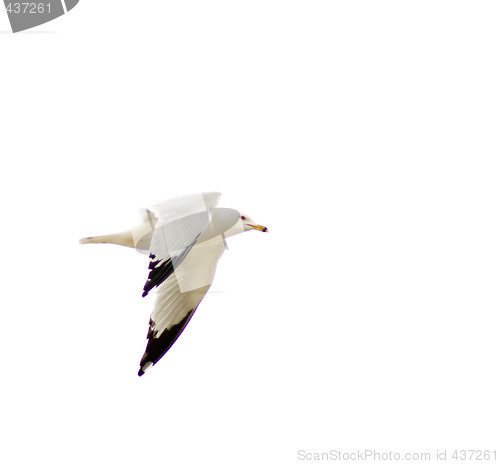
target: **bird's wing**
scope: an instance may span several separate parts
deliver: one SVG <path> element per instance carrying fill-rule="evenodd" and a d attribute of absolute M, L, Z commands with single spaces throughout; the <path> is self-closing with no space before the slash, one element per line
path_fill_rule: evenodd
<path fill-rule="evenodd" d="M 169 258 L 181 255 L 185 249 L 192 246 L 199 236 L 209 225 L 209 211 L 204 211 L 191 214 L 172 221 L 166 222 L 160 217 L 151 238 L 150 251 L 157 259 L 167 260 Z"/>
<path fill-rule="evenodd" d="M 194 231 L 206 228 L 205 220 L 202 217 L 198 224 L 193 226 L 193 237 L 191 242 L 175 243 L 176 238 L 176 234 L 172 234 L 171 238 L 167 241 L 164 237 L 164 229 L 169 229 L 170 225 L 155 230 L 151 243 L 150 250 L 150 262 L 149 267 L 150 271 L 141 296 L 145 297 L 153 288 L 161 285 L 180 265 L 192 249 L 201 233 L 200 231 L 194 237 Z M 159 240 L 156 234 L 160 235 Z"/>
<path fill-rule="evenodd" d="M 210 192 L 183 196 L 171 199 L 149 207 L 149 210 L 158 218 L 158 222 L 157 226 L 159 226 L 178 221 L 199 213 L 205 213 L 209 210 L 215 208 L 220 200 L 221 194 L 217 192 Z"/>
<path fill-rule="evenodd" d="M 202 233 L 209 228 L 210 220 L 210 211 L 216 206 L 222 194 L 215 192 L 181 196 L 150 207 L 150 210 L 156 219 L 154 230 L 150 239 L 149 249 L 151 261 L 150 266 L 151 272 L 145 286 L 143 296 L 147 295 L 150 289 L 162 283 L 185 258 Z"/>
<path fill-rule="evenodd" d="M 155 305 L 150 319 L 147 346 L 140 363 L 139 376 L 143 375 L 146 370 L 157 362 L 170 348 L 180 335 L 190 320 L 201 301 L 212 284 L 216 269 L 216 265 L 224 250 L 224 243 L 222 237 L 218 236 L 210 240 L 194 245 L 180 265 L 159 285 Z"/>
<path fill-rule="evenodd" d="M 156 220 L 153 231 L 148 243 L 151 261 L 149 267 L 151 271 L 144 287 L 143 298 L 152 288 L 156 287 L 166 280 L 185 258 L 202 233 L 207 229 L 210 222 L 210 210 L 216 206 L 222 194 L 211 192 L 184 196 L 172 199 L 150 207 L 148 211 Z"/>

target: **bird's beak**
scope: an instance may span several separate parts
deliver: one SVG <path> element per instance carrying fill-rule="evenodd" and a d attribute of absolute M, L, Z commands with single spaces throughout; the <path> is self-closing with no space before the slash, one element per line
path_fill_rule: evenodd
<path fill-rule="evenodd" d="M 264 232 L 268 232 L 268 228 L 264 226 L 260 225 L 258 225 L 246 224 L 256 230 L 258 230 Z"/>

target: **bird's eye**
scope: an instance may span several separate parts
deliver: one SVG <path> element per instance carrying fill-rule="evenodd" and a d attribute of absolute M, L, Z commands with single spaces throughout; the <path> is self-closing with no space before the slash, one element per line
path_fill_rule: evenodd
<path fill-rule="evenodd" d="M 245 216 L 241 216 L 242 221 L 243 220 L 246 220 L 246 217 Z"/>

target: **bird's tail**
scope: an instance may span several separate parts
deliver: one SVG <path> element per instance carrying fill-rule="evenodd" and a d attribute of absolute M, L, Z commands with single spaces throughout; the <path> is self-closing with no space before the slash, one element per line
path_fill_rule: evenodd
<path fill-rule="evenodd" d="M 81 238 L 80 241 L 81 244 L 96 243 L 107 243 L 120 245 L 128 247 L 134 248 L 134 241 L 131 231 L 126 232 L 93 237 L 89 237 Z"/>

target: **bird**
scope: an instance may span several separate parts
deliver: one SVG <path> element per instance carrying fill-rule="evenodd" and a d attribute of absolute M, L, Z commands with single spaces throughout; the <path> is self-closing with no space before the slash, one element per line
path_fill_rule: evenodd
<path fill-rule="evenodd" d="M 230 208 L 217 208 L 221 196 L 220 192 L 206 192 L 172 198 L 141 211 L 142 219 L 139 225 L 127 231 L 108 235 L 86 237 L 79 240 L 83 244 L 115 244 L 135 249 L 149 255 L 149 274 L 143 289 L 142 297 L 146 297 L 155 289 L 156 298 L 149 322 L 146 349 L 141 359 L 138 375 L 141 376 L 164 356 L 177 340 L 191 319 L 213 282 L 217 264 L 227 246 L 226 238 L 244 232 L 255 230 L 268 233 L 268 227 L 257 224 L 247 215 Z"/>

